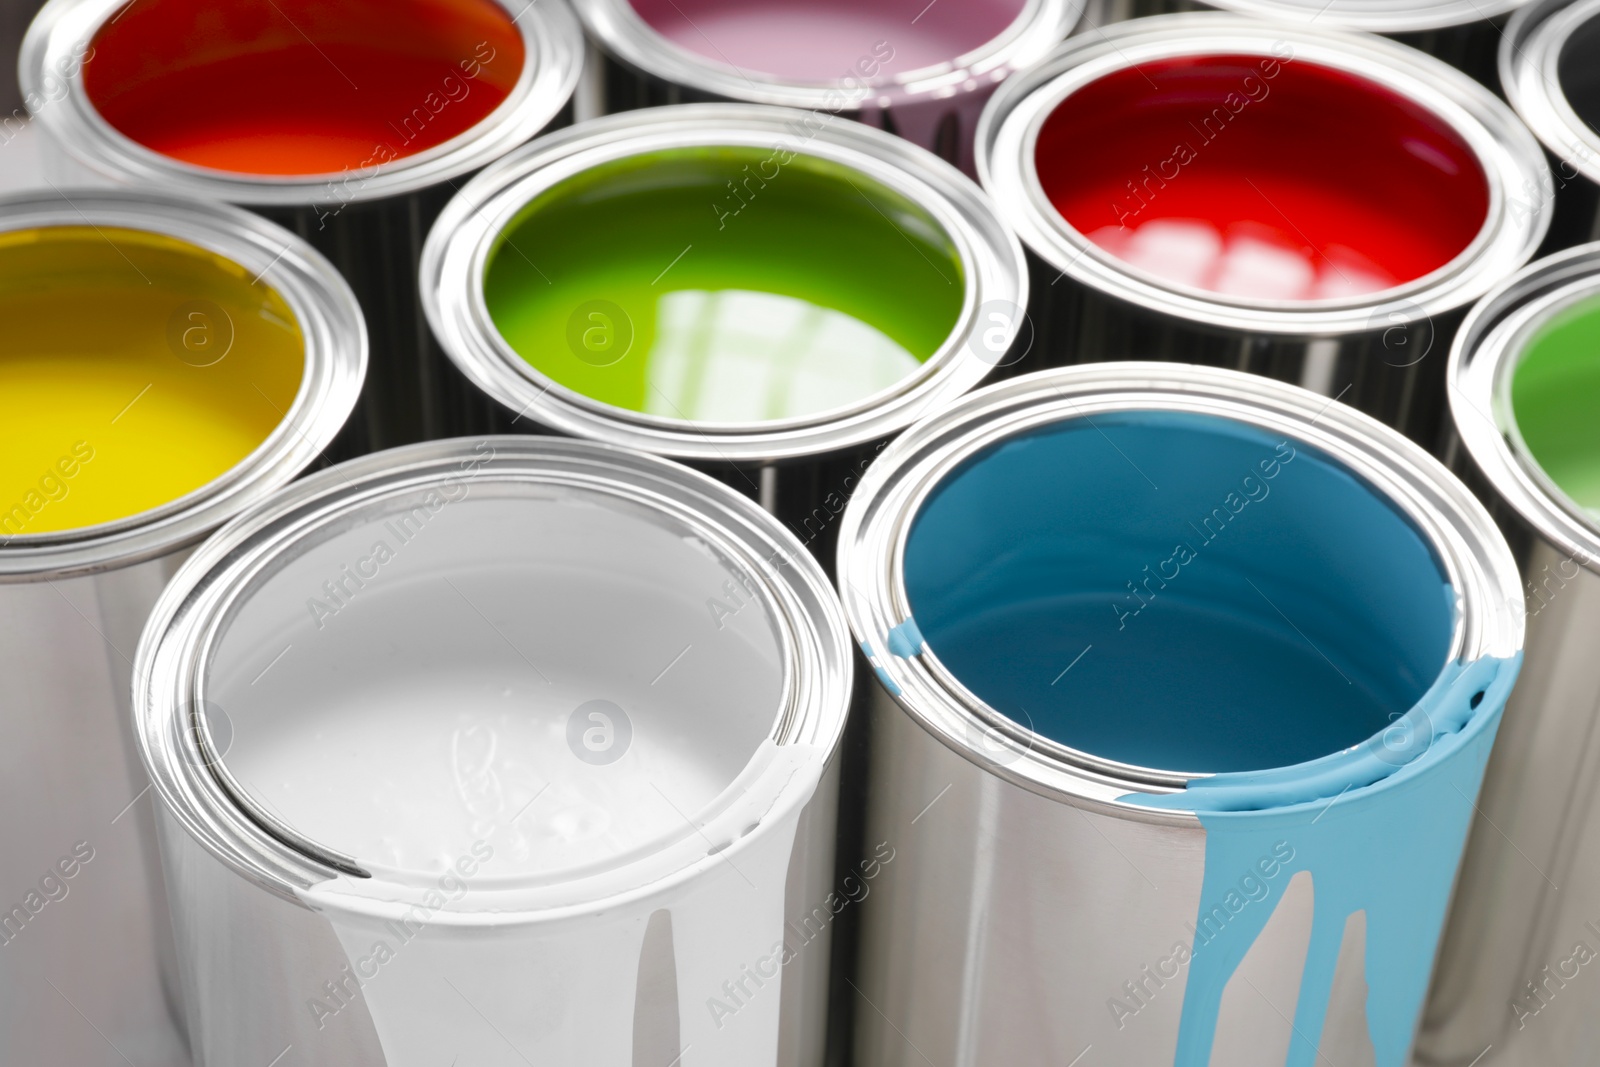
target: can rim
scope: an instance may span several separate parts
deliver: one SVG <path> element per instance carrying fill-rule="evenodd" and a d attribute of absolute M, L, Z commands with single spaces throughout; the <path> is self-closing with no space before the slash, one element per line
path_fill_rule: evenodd
<path fill-rule="evenodd" d="M 1001 34 L 978 47 L 943 62 L 907 71 L 866 87 L 864 91 L 845 88 L 843 78 L 815 82 L 781 78 L 720 63 L 678 45 L 654 30 L 634 9 L 629 0 L 573 0 L 586 29 L 608 53 L 630 66 L 665 81 L 731 100 L 837 112 L 872 106 L 884 108 L 978 91 L 1037 61 L 1077 27 L 1087 0 L 1026 0 L 1022 12 Z M 840 93 L 850 94 L 850 100 L 837 100 Z"/>
<path fill-rule="evenodd" d="M 1507 280 L 1479 303 L 1464 322 L 1450 352 L 1447 375 L 1450 409 L 1455 429 L 1473 460 L 1499 496 L 1546 539 L 1590 570 L 1600 574 L 1600 521 L 1569 498 L 1542 469 L 1523 441 L 1510 402 L 1510 383 L 1532 334 L 1554 315 L 1575 303 L 1600 295 L 1600 241 L 1571 248 L 1537 261 Z"/>
<path fill-rule="evenodd" d="M 1394 0 L 1336 0 L 1332 4 L 1319 0 L 1206 0 L 1218 8 L 1263 18 L 1317 22 L 1329 27 L 1387 34 L 1451 28 L 1497 17 L 1520 7 L 1528 0 L 1414 0 L 1397 4 Z"/>
<path fill-rule="evenodd" d="M 94 171 L 118 181 L 148 183 L 182 194 L 260 206 L 300 206 L 367 201 L 415 192 L 478 169 L 541 131 L 571 98 L 581 71 L 584 47 L 581 27 L 563 0 L 529 4 L 513 20 L 522 37 L 525 52 L 522 72 L 509 95 L 494 111 L 467 130 L 432 148 L 364 169 L 312 175 L 250 175 L 207 168 L 180 161 L 140 144 L 113 127 L 92 104 L 83 85 L 83 63 L 72 64 L 74 48 L 88 43 L 109 17 L 127 5 L 125 0 L 50 0 L 30 24 L 21 48 L 18 69 L 23 96 L 43 95 L 44 80 L 54 76 L 66 82 L 66 96 L 40 107 L 32 117 L 77 160 Z M 508 0 L 492 0 L 510 16 Z M 70 78 L 59 73 L 72 68 Z"/>
<path fill-rule="evenodd" d="M 696 104 L 648 109 L 592 120 L 541 138 L 486 169 L 451 199 L 427 237 L 421 260 L 420 287 L 426 320 L 449 359 L 477 386 L 509 410 L 561 432 L 679 458 L 728 462 L 770 462 L 831 452 L 876 440 L 899 430 L 980 382 L 996 364 L 986 350 L 974 347 L 982 336 L 978 310 L 994 301 L 1015 309 L 1003 328 L 1007 348 L 1022 330 L 1029 283 L 1023 250 L 985 194 L 958 170 L 926 151 L 882 131 L 849 121 L 818 128 L 795 150 L 842 165 L 912 200 L 934 217 L 957 248 L 965 273 L 962 313 L 949 336 L 914 374 L 846 407 L 797 418 L 753 423 L 729 423 L 663 418 L 607 404 L 553 381 L 510 347 L 492 323 L 482 291 L 483 267 L 496 236 L 534 196 L 591 166 L 664 150 L 713 146 L 772 147 L 771 138 L 791 136 L 788 127 L 812 113 L 746 104 Z"/>
<path fill-rule="evenodd" d="M 1076 282 L 1148 310 L 1229 330 L 1303 336 L 1339 336 L 1362 333 L 1447 312 L 1470 303 L 1532 256 L 1549 227 L 1553 211 L 1553 179 L 1534 138 L 1505 104 L 1469 76 L 1415 49 L 1371 35 L 1268 22 L 1224 12 L 1199 12 L 1138 19 L 1108 28 L 1095 38 L 1081 36 L 1068 41 L 1037 66 L 1007 81 L 992 97 L 978 124 L 976 153 L 979 178 L 1028 247 Z M 1472 242 L 1443 267 L 1398 286 L 1357 297 L 1311 301 L 1247 300 L 1180 285 L 1134 267 L 1104 251 L 1066 222 L 1048 201 L 1031 160 L 1039 128 L 1059 101 L 1082 85 L 1142 61 L 1197 55 L 1243 54 L 1271 57 L 1273 44 L 1289 42 L 1297 59 L 1352 74 L 1421 104 L 1460 136 L 1474 153 L 1489 185 L 1490 202 L 1484 224 Z"/>
<path fill-rule="evenodd" d="M 104 189 L 58 190 L 53 193 L 30 192 L 0 198 L 0 232 L 36 227 L 93 225 L 137 230 L 181 240 L 236 263 L 277 292 L 294 312 L 304 340 L 305 367 L 294 401 L 274 430 L 241 461 L 213 481 L 156 508 L 108 522 L 61 531 L 0 538 L 0 581 L 62 578 L 124 566 L 166 554 L 193 542 L 300 473 L 324 452 L 355 406 L 367 370 L 368 340 L 365 322 L 353 291 L 330 263 L 303 240 L 266 219 L 230 205 L 181 199 L 163 194 Z"/>
<path fill-rule="evenodd" d="M 474 477 L 548 492 L 553 486 L 608 493 L 689 528 L 747 571 L 769 606 L 786 658 L 782 701 L 767 738 L 774 745 L 816 750 L 799 769 L 779 764 L 756 768 L 776 798 L 757 826 L 808 799 L 837 750 L 847 713 L 853 666 L 843 614 L 821 568 L 777 521 L 734 491 L 680 464 L 603 444 L 524 434 L 432 441 L 365 456 L 310 475 L 247 510 L 200 547 L 173 578 L 154 607 L 133 661 L 133 715 L 140 755 L 166 810 L 208 853 L 260 887 L 295 900 L 330 882 L 365 884 L 361 894 L 339 898 L 353 912 L 413 903 L 430 885 L 370 875 L 353 860 L 286 829 L 221 775 L 203 709 L 210 652 L 240 605 L 276 562 L 292 556 L 295 545 L 407 491 L 438 486 L 490 449 Z M 555 920 L 659 893 L 750 848 L 749 812 L 718 810 L 759 761 L 755 757 L 689 833 L 603 874 L 545 886 L 490 889 L 482 908 L 438 911 L 429 921 L 462 926 Z"/>
<path fill-rule="evenodd" d="M 1051 741 L 1019 726 L 958 682 L 927 648 L 902 656 L 893 635 L 911 616 L 902 568 L 906 539 L 923 502 L 952 470 L 982 449 L 1022 432 L 1099 413 L 1158 410 L 1208 414 L 1287 435 L 1334 458 L 1410 519 L 1437 556 L 1458 601 L 1448 662 L 1513 656 L 1523 643 L 1521 580 L 1509 549 L 1482 504 L 1427 451 L 1367 415 L 1297 386 L 1226 369 L 1171 363 L 1129 362 L 1080 365 L 1023 375 L 976 391 L 897 438 L 865 474 L 842 518 L 837 569 L 845 616 L 885 689 L 913 720 L 957 754 L 993 774 L 1047 797 L 1150 822 L 1191 821 L 1194 813 L 1179 809 L 1156 810 L 1122 799 L 1132 793 L 1173 793 L 1212 775 L 1131 766 Z"/>
<path fill-rule="evenodd" d="M 1600 182 L 1600 135 L 1577 114 L 1559 80 L 1558 67 L 1562 51 L 1573 30 L 1600 17 L 1600 0 L 1532 0 L 1512 16 L 1501 41 L 1498 57 L 1499 78 L 1510 104 L 1543 145 L 1560 160 L 1591 181 Z"/>

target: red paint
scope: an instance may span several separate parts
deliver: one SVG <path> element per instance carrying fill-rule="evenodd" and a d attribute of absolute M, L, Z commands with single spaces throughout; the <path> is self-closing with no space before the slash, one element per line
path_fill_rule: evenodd
<path fill-rule="evenodd" d="M 209 0 L 136 0 L 97 32 L 83 78 L 90 101 L 114 128 L 151 149 L 191 164 L 235 173 L 269 175 L 315 175 L 373 166 L 432 148 L 476 125 L 505 100 L 523 70 L 524 50 L 520 34 L 505 10 L 491 0 L 278 0 L 227 4 Z"/>
<path fill-rule="evenodd" d="M 1256 299 L 1322 299 L 1377 291 L 1420 278 L 1454 259 L 1478 235 L 1488 215 L 1489 188 L 1485 173 L 1466 142 L 1435 114 L 1368 80 L 1303 61 L 1244 56 L 1201 56 L 1148 64 L 1108 75 L 1077 91 L 1060 103 L 1041 128 L 1035 160 L 1042 186 L 1053 205 L 1072 226 L 1123 260 L 1189 286 Z"/>

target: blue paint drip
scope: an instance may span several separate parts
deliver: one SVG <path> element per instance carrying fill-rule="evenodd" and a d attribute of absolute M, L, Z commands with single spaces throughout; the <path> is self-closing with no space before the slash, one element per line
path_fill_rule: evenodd
<path fill-rule="evenodd" d="M 908 658 L 921 652 L 924 644 L 924 639 L 913 618 L 908 618 L 888 631 L 887 640 L 889 653 L 901 658 Z"/>
<path fill-rule="evenodd" d="M 1285 1067 L 1314 1067 L 1346 921 L 1359 910 L 1366 913 L 1367 1018 L 1378 1067 L 1404 1067 L 1419 1017 L 1450 895 L 1490 748 L 1522 656 L 1451 666 L 1417 705 L 1384 736 L 1311 764 L 1255 774 L 1226 774 L 1192 782 L 1186 791 L 1158 796 L 1131 794 L 1121 799 L 1144 806 L 1195 811 L 1207 833 L 1205 870 L 1174 1067 L 1208 1067 L 1224 989 L 1270 918 L 1277 902 L 1270 897 L 1232 914 L 1223 904 L 1229 892 L 1277 842 L 1289 842 L 1295 854 L 1272 884 L 1283 885 L 1300 869 L 1312 873 L 1314 903 L 1313 926 Z"/>

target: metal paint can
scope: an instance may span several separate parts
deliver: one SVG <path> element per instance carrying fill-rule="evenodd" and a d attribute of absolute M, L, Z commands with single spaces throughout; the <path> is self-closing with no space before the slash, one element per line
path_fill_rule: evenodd
<path fill-rule="evenodd" d="M 319 459 L 356 402 L 365 368 L 366 342 L 359 306 L 336 270 L 307 245 L 257 216 L 229 207 L 114 191 L 74 190 L 64 198 L 36 194 L 0 200 L 0 297 L 7 326 L 0 347 L 0 645 L 0 810 L 0 902 L 0 1059 L 7 1063 L 188 1064 L 182 1014 L 149 785 L 135 755 L 128 698 L 135 645 L 151 606 L 194 542 Z"/>
<path fill-rule="evenodd" d="M 1298 1067 L 1319 1062 L 1405 1067 L 1495 724 L 1521 660 L 1520 586 L 1511 553 L 1483 507 L 1436 459 L 1360 412 L 1291 385 L 1220 369 L 1161 363 L 1112 363 L 1044 371 L 983 388 L 905 432 L 875 464 L 846 514 L 838 568 L 846 615 L 879 681 L 870 698 L 868 841 L 889 841 L 898 856 L 863 904 L 856 1061 L 883 1065 L 1092 1062 L 1120 1067 Z"/>
<path fill-rule="evenodd" d="M 878 5 L 849 4 L 841 0 L 762 0 L 736 5 L 694 0 L 580 0 L 574 5 L 596 44 L 584 89 L 601 113 L 665 104 L 730 101 L 781 106 L 854 119 L 894 132 L 972 174 L 974 130 L 982 107 L 999 81 L 1039 60 L 1077 26 L 1083 0 L 991 0 L 933 5 L 911 0 Z"/>
<path fill-rule="evenodd" d="M 1142 15 L 1188 11 L 1211 7 L 1271 20 L 1335 30 L 1359 31 L 1384 35 L 1444 60 L 1488 85 L 1494 85 L 1497 53 L 1510 15 L 1528 0 L 1401 0 L 1206 0 L 1204 6 L 1194 0 L 1091 0 L 1090 17 L 1098 15 L 1102 23 Z"/>
<path fill-rule="evenodd" d="M 1549 225 L 1551 177 L 1528 132 L 1501 101 L 1459 72 L 1406 47 L 1375 38 L 1210 12 L 1139 20 L 1071 40 L 1039 66 L 1008 81 L 992 98 L 979 128 L 980 178 L 1030 251 L 1033 276 L 1031 316 L 1045 352 L 1061 362 L 1158 357 L 1254 371 L 1337 397 L 1432 446 L 1443 422 L 1443 365 L 1450 337 L 1468 305 L 1527 261 Z"/>
<path fill-rule="evenodd" d="M 864 469 L 887 438 L 1025 354 L 1027 283 L 1022 250 L 977 185 L 927 152 L 876 129 L 814 113 L 746 105 L 702 104 L 638 111 L 587 122 L 542 139 L 486 170 L 443 212 L 424 249 L 421 286 L 429 323 L 445 352 L 484 394 L 485 426 L 503 430 L 546 429 L 688 461 L 760 502 L 827 559 L 840 512 Z"/>
<path fill-rule="evenodd" d="M 593 443 L 522 435 L 426 443 L 348 462 L 302 480 L 232 523 L 193 555 L 157 607 L 138 650 L 134 723 L 159 802 L 162 843 L 197 1058 L 202 1064 L 268 1063 L 275 1055 L 317 1065 L 554 1062 L 735 1065 L 820 1063 L 833 904 L 836 754 L 853 672 L 839 605 L 818 566 L 767 514 L 728 489 L 671 462 Z"/>
<path fill-rule="evenodd" d="M 1600 527 L 1583 466 L 1594 461 L 1595 332 L 1600 326 L 1600 245 L 1587 244 L 1538 261 L 1487 296 L 1465 323 L 1450 360 L 1454 463 L 1490 503 L 1521 565 L 1526 595 L 1527 660 L 1486 779 L 1418 1052 L 1420 1063 L 1439 1064 L 1528 1065 L 1580 1061 L 1589 1053 L 1600 995 L 1588 987 L 1582 963 L 1598 944 L 1591 904 L 1595 887 L 1594 710 L 1600 687 L 1592 646 L 1600 600 Z"/>
<path fill-rule="evenodd" d="M 449 433 L 469 391 L 429 343 L 415 292 L 416 268 L 427 227 L 464 178 L 544 129 L 569 122 L 569 101 L 582 61 L 582 29 L 561 0 L 525 5 L 489 0 L 431 0 L 397 5 L 374 0 L 291 0 L 221 9 L 200 0 L 54 0 L 38 14 L 25 41 L 19 71 L 30 109 L 62 153 L 117 182 L 152 186 L 186 197 L 248 205 L 311 243 L 338 266 L 362 302 L 375 359 L 347 455 Z"/>
<path fill-rule="evenodd" d="M 1548 251 L 1600 238 L 1600 137 L 1594 124 L 1600 123 L 1600 89 L 1590 69 L 1600 35 L 1600 10 L 1594 3 L 1534 1 L 1516 12 L 1501 42 L 1499 60 L 1500 81 L 1507 98 L 1544 146 L 1557 184 L 1557 206 Z"/>

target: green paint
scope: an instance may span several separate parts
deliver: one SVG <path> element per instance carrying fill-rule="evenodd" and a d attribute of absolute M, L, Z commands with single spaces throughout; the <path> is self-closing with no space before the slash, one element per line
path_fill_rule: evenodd
<path fill-rule="evenodd" d="M 1518 430 L 1534 460 L 1569 498 L 1592 513 L 1600 516 L 1600 297 L 1592 297 L 1567 307 L 1542 324 L 1530 339 L 1511 379 L 1512 407 Z"/>
<path fill-rule="evenodd" d="M 500 334 L 531 366 L 563 386 L 609 405 L 665 417 L 720 422 L 752 422 L 812 415 L 854 404 L 904 379 L 936 352 L 959 320 L 965 279 L 953 242 L 930 214 L 908 199 L 848 167 L 786 150 L 707 146 L 637 155 L 589 169 L 540 194 L 509 224 L 489 256 L 484 279 L 486 306 Z"/>

